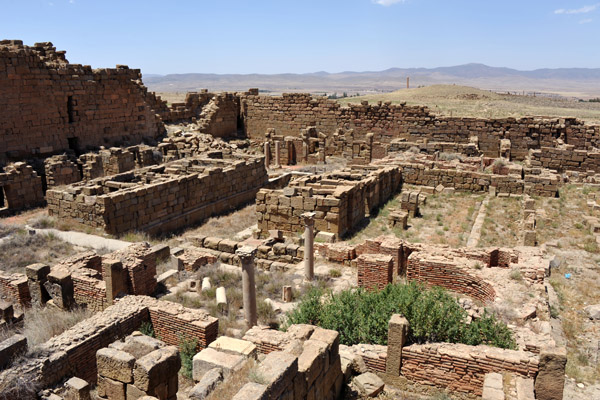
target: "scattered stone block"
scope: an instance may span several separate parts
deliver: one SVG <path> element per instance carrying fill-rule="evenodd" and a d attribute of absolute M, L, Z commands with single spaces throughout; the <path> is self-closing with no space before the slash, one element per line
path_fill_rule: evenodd
<path fill-rule="evenodd" d="M 188 395 L 191 400 L 202 400 L 206 399 L 223 380 L 223 374 L 221 368 L 213 368 L 205 373 L 198 383 L 192 388 Z"/>
<path fill-rule="evenodd" d="M 359 391 L 363 396 L 370 397 L 375 397 L 383 391 L 385 385 L 383 381 L 375 374 L 371 372 L 367 372 L 362 374 L 355 377 L 353 381 L 355 385 Z"/>
<path fill-rule="evenodd" d="M 133 382 L 133 370 L 136 360 L 134 356 L 126 352 L 110 348 L 103 348 L 97 351 L 96 355 L 98 374 L 104 377 L 125 383 L 129 383 Z"/>
<path fill-rule="evenodd" d="M 223 375 L 227 376 L 236 370 L 240 369 L 246 361 L 246 357 L 240 354 L 233 354 L 219 351 L 213 348 L 209 347 L 196 354 L 193 358 L 193 378 L 197 383 L 203 377 L 205 373 L 214 368 L 219 368 L 223 371 Z"/>

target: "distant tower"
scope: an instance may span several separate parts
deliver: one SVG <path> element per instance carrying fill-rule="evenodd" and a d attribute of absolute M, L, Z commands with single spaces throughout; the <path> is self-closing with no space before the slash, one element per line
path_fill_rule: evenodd
<path fill-rule="evenodd" d="M 409 79 L 411 78 L 407 77 L 406 86 L 407 89 L 409 89 Z"/>

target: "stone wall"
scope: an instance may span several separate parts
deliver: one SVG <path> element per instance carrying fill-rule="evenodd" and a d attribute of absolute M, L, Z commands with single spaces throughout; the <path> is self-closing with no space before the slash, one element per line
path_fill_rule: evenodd
<path fill-rule="evenodd" d="M 484 303 L 489 303 L 494 301 L 496 295 L 493 287 L 482 279 L 469 273 L 464 269 L 459 267 L 457 263 L 444 257 L 424 254 L 420 252 L 414 252 L 408 257 L 407 274 L 406 272 L 407 279 L 424 283 L 430 286 L 438 286 L 443 287 L 454 292 L 465 294 Z"/>
<path fill-rule="evenodd" d="M 66 155 L 57 155 L 46 159 L 44 162 L 47 187 L 52 187 L 71 184 L 72 183 L 80 181 L 82 178 L 78 165 Z"/>
<path fill-rule="evenodd" d="M 164 129 L 146 97 L 148 91 L 141 83 L 141 71 L 122 66 L 112 69 L 93 69 L 89 66 L 68 63 L 64 51 L 57 51 L 51 43 L 36 43 L 33 47 L 23 46 L 21 41 L 5 41 L 0 41 L 0 124 L 0 159 L 13 159 L 61 152 L 69 148 L 77 151 L 90 147 L 128 143 L 139 143 L 145 137 L 157 137 Z"/>
<path fill-rule="evenodd" d="M 266 235 L 269 230 L 281 230 L 287 235 L 305 230 L 301 215 L 306 212 L 315 212 L 315 232 L 330 232 L 341 238 L 359 224 L 372 211 L 383 205 L 401 187 L 401 176 L 396 168 L 382 168 L 344 170 L 339 172 L 297 179 L 291 182 L 289 186 L 282 190 L 274 190 L 264 189 L 258 192 L 256 199 L 258 219 L 258 227 L 262 235 Z"/>
<path fill-rule="evenodd" d="M 4 210 L 8 211 L 19 210 L 32 207 L 40 206 L 44 204 L 44 197 L 41 178 L 37 174 L 32 167 L 23 162 L 18 162 L 8 165 L 0 175 L 0 215 Z"/>
<path fill-rule="evenodd" d="M 480 149 L 486 156 L 499 157 L 500 141 L 508 138 L 511 142 L 510 155 L 511 159 L 522 160 L 527 156 L 529 149 L 538 149 L 544 146 L 554 147 L 560 137 L 565 143 L 574 145 L 576 149 L 589 150 L 593 147 L 599 147 L 600 126 L 588 126 L 573 118 L 543 118 L 539 117 L 487 119 L 436 116 L 425 107 L 420 106 L 396 105 L 379 103 L 370 105 L 366 102 L 343 107 L 335 101 L 320 97 L 312 97 L 308 94 L 284 94 L 278 97 L 258 95 L 258 91 L 248 93 L 242 96 L 242 112 L 246 134 L 253 139 L 262 138 L 267 129 L 273 128 L 282 136 L 300 136 L 302 129 L 312 126 L 331 137 L 338 128 L 353 129 L 357 138 L 370 132 L 374 133 L 374 143 L 387 147 L 393 139 L 403 138 L 413 142 L 423 139 L 428 139 L 433 141 L 469 144 L 473 136 L 477 137 Z"/>
<path fill-rule="evenodd" d="M 174 325 L 186 332 L 198 333 L 198 337 L 194 336 L 190 337 L 204 344 L 208 340 L 213 340 L 211 335 L 202 334 L 204 324 L 207 328 L 218 324 L 218 320 L 199 309 L 187 309 L 177 304 L 166 302 L 143 296 L 126 296 L 113 305 L 85 320 L 40 346 L 34 355 L 20 364 L 0 373 L 0 398 L 20 398 L 24 399 L 35 398 L 35 394 L 28 395 L 16 391 L 20 386 L 32 389 L 49 387 L 70 376 L 76 376 L 94 384 L 97 378 L 96 353 L 99 349 L 106 347 L 116 339 L 123 338 L 139 328 L 142 322 L 151 322 L 157 333 Z M 159 318 L 151 319 L 151 308 L 169 310 L 177 308 L 179 313 L 165 320 Z M 166 344 L 178 344 L 169 342 L 165 340 Z M 166 324 L 166 328 L 161 325 Z"/>
<path fill-rule="evenodd" d="M 230 160 L 218 160 L 199 157 L 181 160 L 124 174 L 101 178 L 84 183 L 71 185 L 60 189 L 48 190 L 47 195 L 49 214 L 65 220 L 76 220 L 82 224 L 104 229 L 107 233 L 117 234 L 133 230 L 140 230 L 152 233 L 166 232 L 207 218 L 214 215 L 231 210 L 254 199 L 258 190 L 268 179 L 262 158 L 236 155 Z"/>
<path fill-rule="evenodd" d="M 265 398 L 274 399 L 291 398 L 303 400 L 308 399 L 322 399 L 333 400 L 339 398 L 344 380 L 339 352 L 339 333 L 334 331 L 308 325 L 292 325 L 285 334 L 288 340 L 299 344 L 293 348 L 270 351 L 257 367 L 257 373 L 264 378 L 262 383 L 247 383 L 232 399 L 243 400 L 251 398 Z M 268 331 L 256 327 L 247 332 L 247 336 L 254 338 L 271 335 Z"/>

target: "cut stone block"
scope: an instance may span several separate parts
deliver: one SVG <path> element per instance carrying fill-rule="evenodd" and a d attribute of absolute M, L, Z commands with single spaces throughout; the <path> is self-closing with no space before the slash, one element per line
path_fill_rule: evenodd
<path fill-rule="evenodd" d="M 225 377 L 233 372 L 241 368 L 246 361 L 245 357 L 239 354 L 231 354 L 219 351 L 209 347 L 209 348 L 204 349 L 193 357 L 193 378 L 197 383 L 203 377 L 205 373 L 214 368 L 221 368 Z"/>
<path fill-rule="evenodd" d="M 97 351 L 96 355 L 98 374 L 101 376 L 125 383 L 129 383 L 133 382 L 133 369 L 136 360 L 134 356 L 126 352 L 110 348 L 104 348 Z"/>
<path fill-rule="evenodd" d="M 209 396 L 214 390 L 223 380 L 223 374 L 221 368 L 215 368 L 206 372 L 197 384 L 191 390 L 188 395 L 191 400 L 202 400 Z"/>
<path fill-rule="evenodd" d="M 251 342 L 244 340 L 229 337 L 225 336 L 221 336 L 214 341 L 209 344 L 209 348 L 211 348 L 223 352 L 236 355 L 238 354 L 243 356 L 247 358 L 257 358 L 257 349 L 256 345 Z"/>
<path fill-rule="evenodd" d="M 178 348 L 174 346 L 169 346 L 151 352 L 136 361 L 133 374 L 134 378 L 134 385 L 141 390 L 147 392 L 154 389 L 161 384 L 165 382 L 165 378 L 177 373 L 181 367 L 181 361 Z"/>
<path fill-rule="evenodd" d="M 354 383 L 357 388 L 362 395 L 369 397 L 375 397 L 383 391 L 385 383 L 375 374 L 371 372 L 367 372 L 360 375 L 354 378 Z"/>

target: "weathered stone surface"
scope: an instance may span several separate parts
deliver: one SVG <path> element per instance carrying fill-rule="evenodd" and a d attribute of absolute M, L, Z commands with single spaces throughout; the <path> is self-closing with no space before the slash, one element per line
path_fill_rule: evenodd
<path fill-rule="evenodd" d="M 241 390 L 231 399 L 234 400 L 266 400 L 274 397 L 267 396 L 269 392 L 267 386 L 259 383 L 250 382 L 243 386 Z"/>
<path fill-rule="evenodd" d="M 134 380 L 134 385 L 140 389 L 147 392 L 155 388 L 164 381 L 165 377 L 171 376 L 179 371 L 181 364 L 178 348 L 174 346 L 169 346 L 164 348 L 156 350 L 144 356 L 136 361 L 133 374 Z"/>
<path fill-rule="evenodd" d="M 293 379 L 298 371 L 298 358 L 294 355 L 282 352 L 272 352 L 267 355 L 257 369 L 257 374 L 266 380 L 270 398 L 278 398 L 284 391 L 288 387 L 293 384 Z"/>
<path fill-rule="evenodd" d="M 223 374 L 221 368 L 213 368 L 205 373 L 198 383 L 192 388 L 188 395 L 190 399 L 195 400 L 204 400 L 223 380 Z"/>
<path fill-rule="evenodd" d="M 383 389 L 385 384 L 377 375 L 371 372 L 366 373 L 356 376 L 353 381 L 360 393 L 365 396 L 370 397 L 376 397 Z"/>
<path fill-rule="evenodd" d="M 126 352 L 110 348 L 104 348 L 99 350 L 96 354 L 98 373 L 100 375 L 120 382 L 127 383 L 133 382 L 133 370 L 136 360 L 134 356 Z"/>
<path fill-rule="evenodd" d="M 240 354 L 233 354 L 219 351 L 211 347 L 204 349 L 193 357 L 193 380 L 199 382 L 206 372 L 215 368 L 220 368 L 225 376 L 242 367 L 247 358 Z"/>
<path fill-rule="evenodd" d="M 231 354 L 238 354 L 243 356 L 247 358 L 256 358 L 257 354 L 257 349 L 256 345 L 249 341 L 233 338 L 225 336 L 221 336 L 214 341 L 208 347 L 219 351 Z"/>
<path fill-rule="evenodd" d="M 483 385 L 482 400 L 504 400 L 505 396 L 504 397 L 503 376 L 499 373 L 490 373 L 485 375 Z"/>
<path fill-rule="evenodd" d="M 595 320 L 600 320 L 600 304 L 595 304 L 597 305 L 591 305 L 584 308 L 590 319 Z"/>
<path fill-rule="evenodd" d="M 90 386 L 85 380 L 75 377 L 73 377 L 65 383 L 66 392 L 65 396 L 65 400 L 90 400 Z M 115 398 L 115 400 L 120 400 L 122 399 Z"/>
<path fill-rule="evenodd" d="M 563 399 L 563 394 L 565 378 L 565 368 L 567 360 L 567 353 L 565 348 L 542 349 L 539 360 L 539 371 L 535 380 L 535 392 L 538 400 L 559 400 Z"/>

